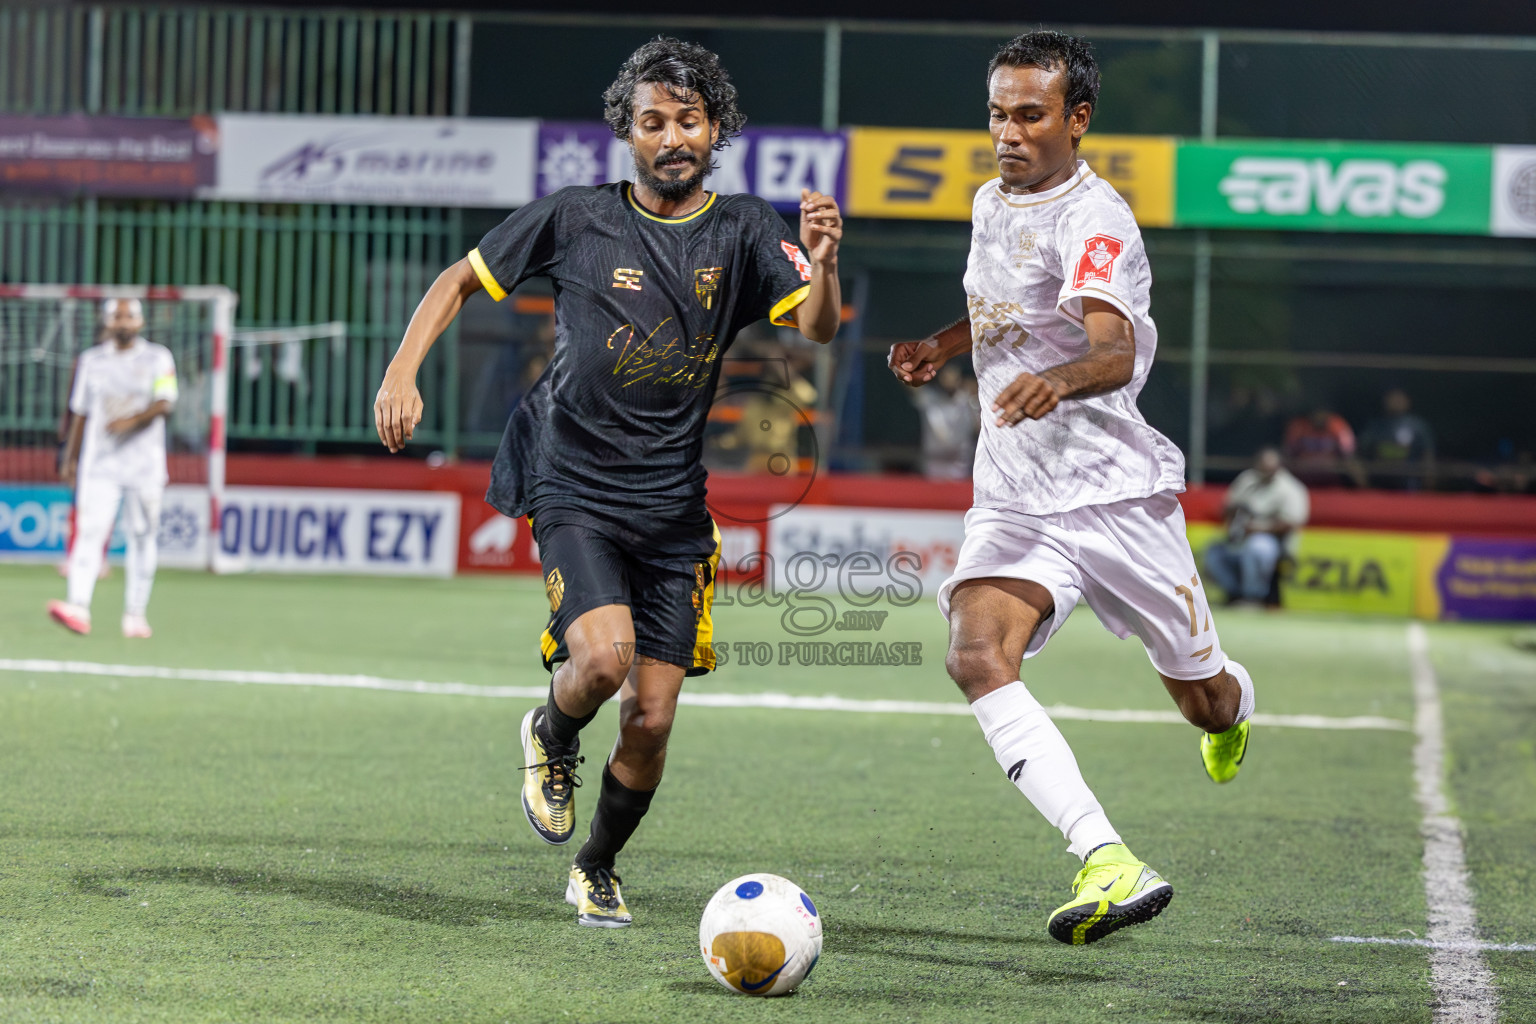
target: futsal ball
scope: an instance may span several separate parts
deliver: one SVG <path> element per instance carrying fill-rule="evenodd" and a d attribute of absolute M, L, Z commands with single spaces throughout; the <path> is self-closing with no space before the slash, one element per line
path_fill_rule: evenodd
<path fill-rule="evenodd" d="M 817 909 L 807 894 L 788 879 L 772 874 L 760 873 L 735 878 L 718 890 L 707 904 L 700 923 L 700 949 L 711 975 L 730 991 L 751 996 L 774 996 L 790 993 L 808 977 L 822 949 L 822 923 Z"/>

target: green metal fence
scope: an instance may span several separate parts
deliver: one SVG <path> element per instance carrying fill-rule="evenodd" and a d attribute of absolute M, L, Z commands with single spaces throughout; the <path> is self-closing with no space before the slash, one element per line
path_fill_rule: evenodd
<path fill-rule="evenodd" d="M 978 126 L 984 61 L 999 41 L 1029 25 L 955 25 L 646 16 L 370 13 L 279 9 L 0 5 L 0 112 L 184 115 L 230 111 L 593 118 L 612 68 L 640 40 L 661 31 L 690 36 L 718 50 L 737 75 L 744 107 L 762 124 Z M 466 250 L 493 213 L 419 208 L 102 200 L 26 201 L 0 196 L 0 281 L 224 283 L 241 293 L 237 325 L 244 330 L 329 321 L 346 323 L 345 343 L 307 342 L 297 365 L 264 352 L 252 375 L 238 358 L 231 375 L 231 439 L 240 444 L 308 445 L 370 442 L 372 390 L 413 306 L 435 272 Z M 1189 451 L 1191 476 L 1236 465 L 1252 448 L 1223 423 L 1224 368 L 1240 357 L 1246 372 L 1296 376 L 1292 363 L 1333 324 L 1337 352 L 1430 394 L 1443 391 L 1413 359 L 1458 357 L 1459 379 L 1520 394 L 1530 375 L 1494 375 L 1475 360 L 1505 359 L 1527 341 L 1533 247 L 1527 240 L 1422 238 L 1387 242 L 1313 236 L 1315 280 L 1287 241 L 1237 233 L 1151 232 L 1165 359 L 1143 401 L 1150 417 Z M 1536 144 L 1536 107 L 1485 97 L 1529 95 L 1536 86 L 1536 40 L 1089 27 L 1107 82 L 1096 130 L 1219 136 L 1379 138 Z M 843 263 L 850 279 L 873 279 L 867 344 L 895 330 L 927 329 L 950 317 L 964 255 L 963 225 L 863 222 L 850 225 Z M 489 412 L 464 431 L 460 396 L 484 392 L 500 320 L 479 340 L 450 335 L 423 368 L 424 442 L 452 451 L 494 443 Z M 880 417 L 883 435 L 917 425 L 903 398 L 872 386 L 865 416 Z M 1517 450 L 1534 434 L 1501 426 L 1467 434 L 1466 457 L 1508 435 Z M 1427 309 L 1466 311 L 1435 333 L 1411 330 Z M 1341 390 L 1338 373 L 1292 386 L 1289 399 Z M 1321 327 L 1310 323 L 1309 309 L 1336 310 Z M 1244 351 L 1261 334 L 1263 354 Z"/>
<path fill-rule="evenodd" d="M 51 283 L 224 284 L 240 293 L 237 331 L 341 320 L 347 327 L 344 341 L 305 342 L 299 372 L 273 358 L 237 359 L 231 369 L 230 440 L 304 445 L 371 441 L 373 389 L 420 296 L 437 272 L 465 252 L 460 211 L 433 208 L 107 199 L 25 200 L 8 197 L 0 202 L 0 281 Z M 439 15 L 308 14 L 290 11 L 0 7 L 0 112 L 43 114 L 77 112 L 178 117 L 220 111 L 444 116 L 462 111 L 467 31 L 462 21 Z M 419 438 L 453 451 L 459 444 L 456 337 L 450 335 L 423 367 L 422 392 L 430 397 Z"/>

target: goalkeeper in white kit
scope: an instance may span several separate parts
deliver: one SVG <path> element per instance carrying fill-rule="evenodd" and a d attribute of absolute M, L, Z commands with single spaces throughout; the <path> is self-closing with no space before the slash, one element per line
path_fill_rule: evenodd
<path fill-rule="evenodd" d="M 152 634 L 145 616 L 155 573 L 161 500 L 168 479 L 164 423 L 178 396 L 174 360 L 169 350 L 140 336 L 145 322 L 139 299 L 114 299 L 102 303 L 104 341 L 81 354 L 69 401 L 71 420 L 60 476 L 76 488 L 76 533 L 68 561 L 67 601 L 49 601 L 48 615 L 75 633 L 88 634 L 91 628 L 90 604 L 108 539 L 122 506 L 126 540 L 126 591 L 122 630 L 124 637 L 147 638 Z"/>

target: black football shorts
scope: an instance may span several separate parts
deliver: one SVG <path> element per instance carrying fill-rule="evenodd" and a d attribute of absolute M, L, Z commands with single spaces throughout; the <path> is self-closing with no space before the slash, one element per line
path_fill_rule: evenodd
<path fill-rule="evenodd" d="M 543 663 L 550 670 L 570 657 L 563 637 L 570 624 L 586 612 L 612 603 L 630 607 L 635 631 L 635 654 L 683 667 L 689 676 L 703 674 L 715 668 L 711 611 L 716 570 L 720 555 L 720 533 L 706 512 L 694 523 L 648 520 L 631 512 L 555 509 L 536 510 L 530 518 L 540 558 L 551 615 L 540 640 Z"/>

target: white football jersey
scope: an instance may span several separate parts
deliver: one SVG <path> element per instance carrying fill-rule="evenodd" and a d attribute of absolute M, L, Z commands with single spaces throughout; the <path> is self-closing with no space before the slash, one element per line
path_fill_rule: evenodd
<path fill-rule="evenodd" d="M 178 393 L 173 356 L 166 347 L 137 337 L 127 349 L 120 349 L 110 339 L 87 350 L 79 355 L 69 409 L 86 420 L 77 476 L 100 478 L 131 485 L 163 485 L 168 481 L 165 434 L 166 417 L 159 417 L 137 432 L 123 438 L 109 433 L 106 426 L 116 419 L 139 414 L 161 399 L 174 403 Z"/>
<path fill-rule="evenodd" d="M 979 188 L 974 201 L 972 242 L 965 279 L 982 413 L 974 473 L 975 506 L 1045 515 L 1184 489 L 1184 460 L 1177 447 L 1145 421 L 1135 404 L 1153 362 L 1158 334 L 1150 315 L 1151 272 L 1142 240 L 1130 208 L 1113 188 L 1079 160 L 1073 178 L 1048 192 L 1024 195 L 1003 192 L 998 178 Z M 1044 418 L 998 428 L 991 405 L 1001 391 L 1023 372 L 1036 373 L 1083 356 L 1088 350 L 1081 299 L 1100 298 L 1126 314 L 1134 328 L 1135 358 L 1132 381 L 1124 387 L 1104 395 L 1066 400 Z"/>

